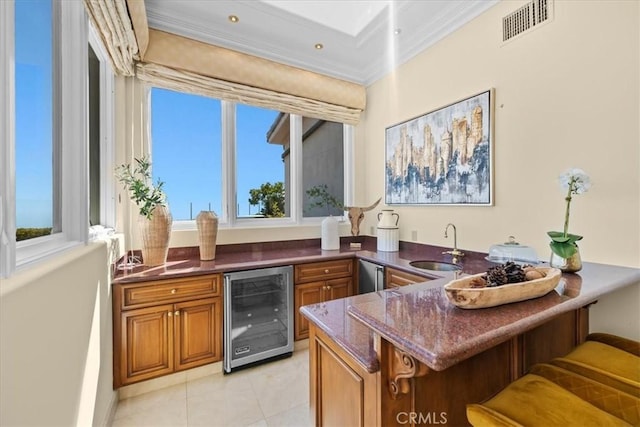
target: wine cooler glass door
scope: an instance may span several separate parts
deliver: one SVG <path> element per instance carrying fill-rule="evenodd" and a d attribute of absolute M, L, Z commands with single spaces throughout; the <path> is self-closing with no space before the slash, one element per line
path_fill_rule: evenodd
<path fill-rule="evenodd" d="M 265 269 L 230 274 L 225 277 L 225 292 L 227 311 L 226 318 L 228 323 L 225 327 L 226 342 L 225 351 L 225 367 L 227 371 L 235 367 L 292 351 L 293 345 L 292 319 L 293 293 L 291 282 L 292 267 Z"/>

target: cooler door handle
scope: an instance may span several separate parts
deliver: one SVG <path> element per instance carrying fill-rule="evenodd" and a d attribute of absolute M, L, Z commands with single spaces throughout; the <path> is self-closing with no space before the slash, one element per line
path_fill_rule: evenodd
<path fill-rule="evenodd" d="M 376 292 L 380 290 L 380 282 L 379 277 L 380 279 L 380 274 L 384 272 L 384 267 L 380 266 L 376 266 L 375 271 L 375 287 L 374 289 Z M 382 280 L 382 288 L 384 288 L 384 281 Z"/>

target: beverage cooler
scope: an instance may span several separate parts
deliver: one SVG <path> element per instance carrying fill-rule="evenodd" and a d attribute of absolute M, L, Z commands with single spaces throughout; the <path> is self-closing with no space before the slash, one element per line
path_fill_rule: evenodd
<path fill-rule="evenodd" d="M 224 369 L 227 374 L 237 368 L 275 358 L 290 356 L 293 351 L 293 266 L 287 266 L 229 273 L 224 275 L 224 302 L 225 306 L 224 345 Z"/>

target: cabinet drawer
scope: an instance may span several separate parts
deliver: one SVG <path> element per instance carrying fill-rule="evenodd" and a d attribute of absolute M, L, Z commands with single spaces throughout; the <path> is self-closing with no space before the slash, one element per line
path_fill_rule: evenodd
<path fill-rule="evenodd" d="M 421 276 L 402 271 L 387 267 L 385 270 L 385 287 L 390 288 L 409 285 L 409 284 L 425 282 L 431 280 L 431 279 Z"/>
<path fill-rule="evenodd" d="M 121 291 L 122 303 L 122 308 L 125 309 L 153 304 L 172 302 L 204 297 L 216 296 L 220 295 L 220 275 L 213 275 L 194 278 L 149 282 L 142 284 L 136 284 L 122 285 Z"/>
<path fill-rule="evenodd" d="M 323 280 L 335 278 L 351 276 L 353 273 L 353 259 L 344 259 L 342 260 L 336 260 L 305 264 L 296 265 L 294 276 L 295 283 L 299 283 L 311 281 Z"/>

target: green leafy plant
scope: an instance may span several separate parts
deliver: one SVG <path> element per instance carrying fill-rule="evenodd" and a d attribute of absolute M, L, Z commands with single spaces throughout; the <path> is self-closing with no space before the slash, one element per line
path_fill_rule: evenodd
<path fill-rule="evenodd" d="M 317 207 L 327 208 L 327 213 L 329 213 L 329 207 L 334 207 L 339 209 L 344 210 L 344 205 L 335 197 L 328 191 L 328 186 L 325 184 L 321 184 L 312 187 L 305 191 L 311 200 L 308 207 L 310 209 Z"/>
<path fill-rule="evenodd" d="M 285 191 L 283 182 L 278 181 L 273 184 L 269 182 L 263 184 L 257 189 L 249 189 L 250 197 L 247 201 L 252 205 L 260 205 L 261 207 L 260 214 L 266 217 L 285 217 Z"/>
<path fill-rule="evenodd" d="M 164 182 L 158 179 L 155 185 L 152 183 L 151 172 L 151 164 L 147 157 L 143 157 L 134 159 L 136 163 L 133 167 L 129 164 L 124 164 L 116 167 L 116 177 L 123 185 L 125 189 L 129 191 L 131 199 L 135 202 L 139 209 L 140 214 L 149 219 L 152 217 L 153 212 L 157 206 L 166 206 L 166 195 L 163 190 Z"/>
<path fill-rule="evenodd" d="M 562 232 L 556 231 L 550 231 L 547 233 L 551 239 L 550 246 L 552 251 L 557 255 L 565 259 L 570 257 L 578 251 L 576 242 L 584 237 L 579 235 L 568 233 L 570 213 L 570 207 L 573 195 L 577 195 L 586 192 L 590 188 L 591 184 L 589 176 L 581 169 L 574 168 L 567 171 L 559 177 L 559 181 L 561 188 L 567 192 L 565 197 L 566 205 L 564 227 Z"/>

